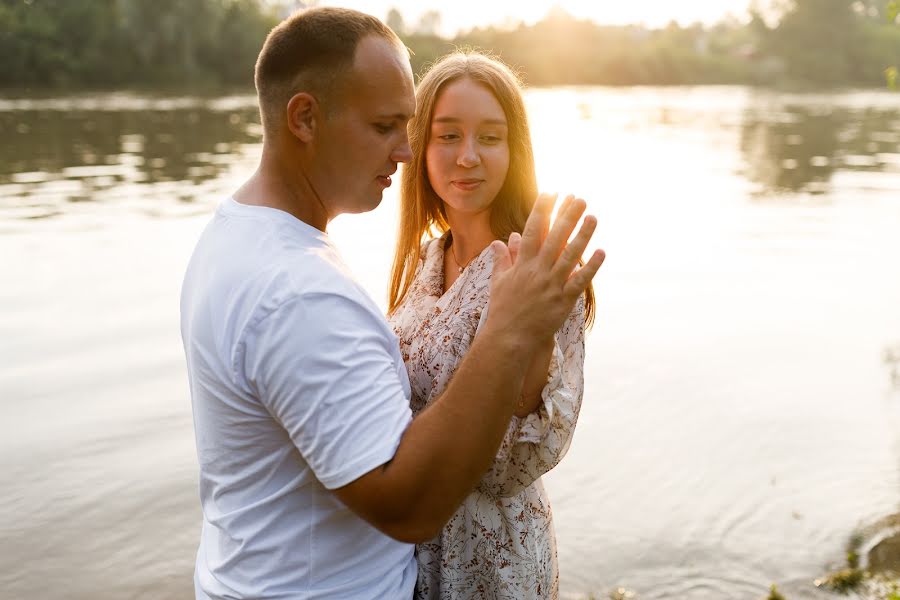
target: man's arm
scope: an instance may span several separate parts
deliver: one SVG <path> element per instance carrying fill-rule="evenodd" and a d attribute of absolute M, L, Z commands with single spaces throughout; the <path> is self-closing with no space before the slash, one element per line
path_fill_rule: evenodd
<path fill-rule="evenodd" d="M 491 291 L 491 309 L 486 322 L 444 393 L 409 425 L 392 460 L 333 492 L 352 510 L 389 536 L 408 543 L 428 540 L 437 533 L 479 481 L 494 458 L 521 393 L 526 372 L 536 352 L 547 345 L 603 262 L 604 254 L 599 249 L 583 267 L 573 272 L 596 227 L 596 220 L 588 215 L 572 243 L 566 244 L 585 208 L 584 200 L 565 201 L 553 229 L 547 232 L 555 196 L 540 196 L 528 221 L 520 243 L 514 243 L 515 265 L 506 245 L 494 241 L 494 268 Z"/>

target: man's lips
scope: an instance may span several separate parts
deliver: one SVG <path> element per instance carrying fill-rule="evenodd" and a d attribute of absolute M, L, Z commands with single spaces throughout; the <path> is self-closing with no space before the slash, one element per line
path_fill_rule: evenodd
<path fill-rule="evenodd" d="M 465 191 L 470 191 L 474 190 L 480 186 L 484 181 L 480 179 L 461 179 L 451 181 L 451 185 L 460 190 Z"/>

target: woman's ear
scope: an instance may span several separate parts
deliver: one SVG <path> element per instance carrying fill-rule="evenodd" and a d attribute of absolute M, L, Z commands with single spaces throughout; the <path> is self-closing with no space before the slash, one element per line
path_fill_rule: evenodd
<path fill-rule="evenodd" d="M 287 105 L 287 122 L 288 128 L 292 134 L 302 142 L 308 143 L 313 140 L 319 114 L 319 106 L 315 97 L 305 92 L 301 92 L 294 95 L 289 101 Z"/>

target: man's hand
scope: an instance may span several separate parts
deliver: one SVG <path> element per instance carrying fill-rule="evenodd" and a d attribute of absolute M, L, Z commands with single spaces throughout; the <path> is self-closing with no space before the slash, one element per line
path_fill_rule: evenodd
<path fill-rule="evenodd" d="M 523 351 L 530 352 L 551 337 L 562 325 L 578 298 L 582 295 L 603 262 L 606 253 L 598 249 L 585 264 L 576 270 L 579 260 L 596 228 L 596 218 L 588 215 L 571 243 L 567 243 L 586 207 L 584 200 L 570 196 L 563 202 L 553 228 L 548 231 L 551 213 L 556 199 L 555 195 L 541 194 L 537 200 L 521 237 L 511 235 L 508 246 L 496 240 L 492 245 L 494 253 L 494 268 L 491 285 L 491 309 L 484 327 L 509 333 L 515 331 L 520 333 L 520 341 Z"/>

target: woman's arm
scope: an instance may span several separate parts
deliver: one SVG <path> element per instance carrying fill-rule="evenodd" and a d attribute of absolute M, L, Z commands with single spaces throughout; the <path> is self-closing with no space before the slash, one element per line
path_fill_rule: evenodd
<path fill-rule="evenodd" d="M 573 435 L 583 396 L 584 348 L 584 301 L 580 298 L 563 326 L 556 334 L 549 361 L 549 368 L 538 371 L 532 370 L 528 375 L 537 378 L 536 372 L 542 374 L 544 384 L 538 395 L 537 408 L 523 417 L 513 417 L 493 463 L 478 485 L 480 491 L 496 497 L 508 497 L 518 493 L 558 464 L 567 451 Z"/>
<path fill-rule="evenodd" d="M 528 369 L 523 385 L 522 393 L 514 413 L 517 417 L 523 418 L 536 411 L 541 404 L 543 390 L 547 383 L 551 359 L 556 345 L 555 340 L 551 339 L 549 343 L 538 350 Z"/>

